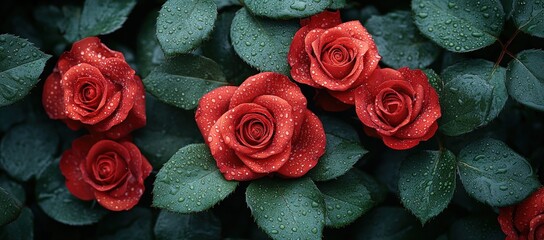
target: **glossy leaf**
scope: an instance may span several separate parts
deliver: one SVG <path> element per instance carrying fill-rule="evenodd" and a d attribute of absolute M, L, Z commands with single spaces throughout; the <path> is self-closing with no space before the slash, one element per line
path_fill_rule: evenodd
<path fill-rule="evenodd" d="M 435 61 L 440 54 L 441 50 L 438 46 L 421 34 L 413 22 L 413 18 L 411 13 L 407 11 L 395 11 L 382 16 L 373 16 L 366 22 L 365 26 L 374 39 L 379 51 L 379 53 L 382 57 L 381 61 L 386 64 L 394 68 L 408 67 L 411 68 L 425 68 Z"/>
<path fill-rule="evenodd" d="M 43 70 L 47 61 L 51 56 L 43 53 L 27 40 L 8 34 L 0 34 L 0 107 L 12 104 L 26 96 L 30 91 L 39 81 L 39 77 Z"/>
<path fill-rule="evenodd" d="M 181 214 L 165 211 L 161 211 L 154 226 L 155 238 L 157 240 L 175 240 L 179 239 L 192 240 L 219 240 L 221 235 L 221 223 L 219 219 L 214 216 L 210 211 L 191 214 Z"/>
<path fill-rule="evenodd" d="M 472 0 L 459 0 L 455 1 L 447 0 L 413 0 L 412 7 L 415 17 L 415 22 L 420 31 L 439 45 L 448 50 L 455 52 L 467 52 L 476 50 L 493 44 L 498 38 L 501 32 L 505 18 L 502 3 L 498 0 L 482 0 L 476 2 Z"/>
<path fill-rule="evenodd" d="M 5 191 L 9 193 L 20 202 L 23 203 L 26 201 L 26 193 L 24 187 L 20 184 L 14 181 L 6 176 L 2 174 L 0 174 L 0 187 L 4 189 Z"/>
<path fill-rule="evenodd" d="M 526 50 L 521 52 L 509 63 L 506 75 L 507 80 L 506 84 L 509 94 L 517 101 L 525 105 L 544 112 L 544 69 L 542 66 L 542 62 L 544 62 L 544 50 Z"/>
<path fill-rule="evenodd" d="M 362 221 L 358 222 L 355 228 L 355 239 L 376 240 L 386 240 L 409 239 L 424 239 L 422 234 L 421 225 L 408 211 L 400 207 L 380 207 L 374 209 L 363 217 Z"/>
<path fill-rule="evenodd" d="M 540 37 L 544 37 L 544 1 L 538 0 L 513 0 L 513 5 L 512 16 L 514 23 L 518 28 L 524 32 L 534 36 Z"/>
<path fill-rule="evenodd" d="M 448 205 L 452 198 L 455 189 L 456 171 L 456 160 L 454 155 L 450 151 L 446 150 L 442 152 L 438 151 L 423 151 L 409 157 L 403 161 L 400 169 L 399 190 L 402 203 L 408 209 L 424 224 L 431 218 L 442 212 Z"/>
<path fill-rule="evenodd" d="M 500 67 L 495 68 L 493 63 L 485 60 L 476 59 L 461 62 L 445 69 L 442 75 L 444 86 L 440 96 L 440 100 L 442 116 L 438 123 L 442 132 L 450 136 L 457 136 L 471 131 L 479 127 L 486 125 L 498 116 L 505 104 L 508 97 L 505 84 L 506 72 L 504 68 Z"/>
<path fill-rule="evenodd" d="M 253 14 L 257 16 L 267 17 L 272 18 L 278 19 L 282 19 L 301 18 L 310 16 L 321 12 L 327 8 L 331 4 L 331 0 L 315 0 L 311 1 L 299 0 L 287 0 L 270 2 L 266 1 L 258 0 L 244 0 L 245 7 Z"/>
<path fill-rule="evenodd" d="M 182 148 L 163 166 L 157 175 L 154 185 L 153 192 L 153 206 L 179 213 L 188 213 L 202 211 L 210 208 L 226 197 L 235 190 L 238 182 L 234 181 L 227 181 L 223 176 L 217 167 L 215 161 L 211 155 L 207 146 L 203 144 L 193 144 Z"/>
<path fill-rule="evenodd" d="M 12 222 L 4 226 L 0 227 L 0 239 L 3 240 L 34 240 L 34 231 L 33 216 L 32 211 L 26 207 L 22 209 L 22 210 L 18 218 Z"/>
<path fill-rule="evenodd" d="M 531 166 L 524 158 L 513 151 L 505 144 L 498 140 L 487 138 L 471 143 L 460 152 L 458 158 L 458 170 L 460 174 L 460 178 L 465 188 L 470 195 L 480 201 L 493 206 L 505 206 L 517 203 L 524 199 L 540 186 L 538 179 Z"/>
<path fill-rule="evenodd" d="M 313 182 L 308 178 L 291 179 L 287 180 L 279 179 L 269 179 L 266 178 L 251 182 L 246 191 L 246 201 L 257 224 L 273 239 L 317 239 L 321 237 L 325 221 L 325 204 L 320 192 Z"/>
<path fill-rule="evenodd" d="M 162 101 L 171 105 L 188 110 L 196 108 L 201 97 L 208 92 L 218 87 L 227 85 L 226 79 L 219 66 L 213 61 L 204 57 L 192 55 L 181 55 L 174 58 L 167 59 L 164 63 L 154 68 L 152 72 L 143 80 L 146 90 Z"/>
<path fill-rule="evenodd" d="M 9 175 L 20 181 L 26 181 L 36 175 L 51 162 L 59 144 L 59 138 L 56 132 L 52 129 L 50 125 L 40 124 L 24 124 L 11 128 L 6 134 L 0 143 L 0 166 L 7 171 Z"/>
<path fill-rule="evenodd" d="M 138 73 L 141 77 L 145 77 L 151 72 L 153 68 L 159 65 L 164 61 L 165 57 L 160 45 L 156 36 L 156 20 L 159 12 L 151 12 L 145 19 L 142 25 L 137 38 L 137 56 L 136 58 L 138 65 L 139 72 Z"/>
<path fill-rule="evenodd" d="M 156 34 L 159 42 L 166 55 L 172 55 L 191 52 L 190 51 L 197 48 L 210 33 L 212 31 L 217 15 L 217 6 L 213 0 L 168 0 L 163 5 L 159 13 L 157 20 L 157 25 Z"/>
<path fill-rule="evenodd" d="M 496 216 L 483 214 L 479 214 L 477 215 L 472 215 L 456 220 L 450 228 L 449 232 L 448 239 L 453 240 L 486 240 L 505 239 L 505 236 L 500 227 Z"/>
<path fill-rule="evenodd" d="M 326 226 L 338 228 L 349 224 L 373 207 L 375 203 L 372 198 L 370 191 L 365 187 L 366 180 L 361 171 L 353 169 L 336 179 L 320 183 L 317 185 L 322 194 L 325 201 L 326 209 Z"/>
<path fill-rule="evenodd" d="M 96 231 L 98 236 L 97 240 L 115 240 L 120 239 L 143 240 L 153 239 L 152 224 L 152 214 L 151 209 L 136 207 L 128 211 L 117 212 L 110 215 L 102 221 L 98 223 Z"/>
<path fill-rule="evenodd" d="M 35 187 L 36 200 L 41 209 L 50 217 L 59 222 L 70 225 L 89 225 L 97 222 L 105 216 L 109 212 L 94 201 L 83 201 L 78 199 L 69 192 L 65 185 L 65 178 L 61 173 L 57 160 L 48 166 L 40 175 L 36 181 L 36 189 Z"/>
<path fill-rule="evenodd" d="M 203 142 L 201 134 L 194 119 L 194 112 L 180 109 L 161 102 L 149 94 L 146 98 L 146 104 L 147 126 L 139 130 L 134 133 L 134 141 L 138 146 L 141 152 L 145 155 L 152 165 L 154 169 L 160 169 L 180 148 L 192 143 Z"/>
<path fill-rule="evenodd" d="M 10 193 L 8 192 L 4 189 L 0 187 L 0 209 L 3 209 L 0 213 L 0 226 L 2 226 L 15 220 L 19 215 L 22 209 L 22 203 L 17 200 L 17 198 Z"/>
<path fill-rule="evenodd" d="M 137 0 L 86 0 L 82 8 L 71 6 L 62 7 L 62 15 L 63 19 L 61 22 L 57 23 L 60 30 L 64 35 L 65 39 L 70 42 L 74 42 L 86 37 L 93 36 L 104 35 L 113 32 L 121 27 L 136 4 Z"/>
<path fill-rule="evenodd" d="M 231 26 L 231 42 L 236 52 L 245 62 L 261 71 L 268 71 L 277 72 L 288 75 L 289 73 L 289 66 L 287 62 L 287 54 L 293 37 L 295 33 L 299 28 L 299 21 L 275 21 L 268 19 L 261 18 L 253 16 L 247 12 L 243 7 L 236 13 Z"/>

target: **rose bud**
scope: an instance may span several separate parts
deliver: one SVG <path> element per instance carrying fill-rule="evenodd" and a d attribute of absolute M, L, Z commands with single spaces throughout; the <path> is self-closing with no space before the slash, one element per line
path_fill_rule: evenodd
<path fill-rule="evenodd" d="M 42 99 L 45 110 L 50 118 L 63 120 L 71 129 L 75 130 L 84 127 L 92 133 L 103 133 L 110 138 L 121 138 L 133 130 L 144 126 L 146 122 L 145 109 L 145 92 L 142 82 L 125 60 L 122 53 L 110 50 L 95 37 L 89 37 L 74 43 L 70 51 L 66 52 L 61 55 L 53 72 L 45 81 Z"/>
<path fill-rule="evenodd" d="M 306 106 L 307 102 L 299 87 L 285 76 L 277 73 L 265 72 L 250 77 L 238 87 L 231 86 L 221 87 L 214 90 L 203 96 L 199 103 L 195 117 L 199 128 L 216 162 L 219 169 L 227 180 L 234 180 L 243 181 L 255 179 L 273 173 L 290 178 L 299 177 L 305 174 L 317 164 L 319 158 L 324 154 L 326 141 L 324 130 L 320 121 Z"/>
<path fill-rule="evenodd" d="M 76 197 L 82 200 L 92 200 L 96 199 L 99 204 L 108 209 L 114 211 L 129 210 L 137 204 L 145 189 L 144 184 L 144 179 L 147 178 L 152 170 L 152 166 L 133 143 L 125 139 L 116 141 L 108 140 L 92 135 L 87 135 L 72 141 L 72 148 L 64 152 L 60 161 L 60 168 L 62 173 L 66 179 L 66 185 L 69 191 Z"/>
<path fill-rule="evenodd" d="M 398 70 L 385 68 L 383 69 L 377 69 L 367 81 L 356 91 L 355 98 L 356 112 L 360 120 L 365 126 L 365 131 L 368 135 L 381 138 L 388 147 L 399 150 L 409 149 L 419 144 L 420 141 L 425 141 L 431 138 L 435 133 L 438 128 L 437 120 L 441 115 L 439 100 L 435 89 L 431 86 L 425 73 L 420 70 L 413 70 L 406 68 L 402 68 Z"/>
<path fill-rule="evenodd" d="M 329 111 L 341 111 L 354 104 L 354 90 L 368 78 L 377 67 L 380 59 L 377 48 L 371 36 L 358 20 L 342 23 L 339 12 L 330 12 L 326 11 L 301 21 L 302 27 L 297 31 L 292 41 L 288 55 L 288 62 L 291 67 L 291 75 L 295 81 L 326 91 L 318 93 L 317 104 Z M 327 93 L 339 101 L 330 103 L 321 103 L 325 101 L 331 101 Z"/>

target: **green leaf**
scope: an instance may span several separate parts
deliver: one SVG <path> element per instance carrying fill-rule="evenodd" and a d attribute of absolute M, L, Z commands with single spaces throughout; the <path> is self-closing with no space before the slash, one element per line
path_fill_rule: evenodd
<path fill-rule="evenodd" d="M 0 143 L 0 165 L 14 178 L 20 181 L 26 181 L 40 172 L 52 160 L 59 144 L 59 139 L 57 133 L 52 129 L 50 125 L 42 124 L 23 124 L 14 127 L 8 131 Z"/>
<path fill-rule="evenodd" d="M 214 0 L 167 0 L 162 7 L 157 18 L 157 28 L 156 35 L 165 54 L 169 56 L 182 53 L 187 53 L 194 49 L 196 49 L 211 32 L 213 28 L 217 15 L 217 8 Z"/>
<path fill-rule="evenodd" d="M 154 169 L 160 169 L 180 148 L 192 143 L 203 142 L 201 134 L 196 124 L 194 117 L 194 112 L 180 109 L 163 103 L 159 101 L 151 95 L 146 95 L 146 104 L 147 126 L 135 132 L 134 137 L 134 141 L 141 151 L 145 155 L 152 165 Z"/>
<path fill-rule="evenodd" d="M 157 219 L 154 229 L 156 240 L 175 240 L 179 239 L 192 240 L 211 240 L 220 239 L 221 233 L 221 221 L 211 213 L 207 211 L 193 214 L 179 214 L 166 211 L 161 211 Z"/>
<path fill-rule="evenodd" d="M 268 71 L 277 72 L 288 75 L 290 69 L 287 60 L 287 55 L 293 36 L 299 28 L 299 22 L 294 20 L 288 21 L 275 21 L 268 19 L 259 18 L 251 15 L 243 8 L 236 13 L 231 26 L 231 41 L 237 54 L 247 63 L 261 71 Z"/>
<path fill-rule="evenodd" d="M 332 0 L 332 1 L 331 5 L 329 5 L 328 9 L 340 9 L 346 7 L 347 3 L 347 0 Z"/>
<path fill-rule="evenodd" d="M 0 187 L 4 189 L 5 190 L 18 200 L 19 202 L 24 203 L 26 200 L 26 194 L 25 190 L 22 185 L 10 179 L 5 175 L 4 174 L 0 174 Z"/>
<path fill-rule="evenodd" d="M 424 68 L 428 66 L 436 60 L 440 54 L 441 50 L 438 46 L 421 34 L 413 22 L 412 14 L 407 11 L 395 11 L 382 16 L 373 16 L 366 22 L 365 26 L 374 39 L 382 58 L 382 62 L 394 68 L 408 67 L 411 68 Z"/>
<path fill-rule="evenodd" d="M 358 136 L 354 128 L 348 124 L 340 120 L 330 117 L 323 116 L 325 117 L 321 117 L 325 130 L 326 136 L 326 153 L 319 159 L 318 163 L 308 174 L 314 181 L 326 181 L 342 175 L 352 168 L 352 167 L 361 157 L 365 155 L 368 151 L 360 145 Z"/>
<path fill-rule="evenodd" d="M 18 217 L 20 213 L 22 208 L 22 204 L 18 201 L 16 197 L 11 194 L 1 187 L 0 188 L 0 209 L 3 209 L 0 213 L 0 226 L 2 226 L 13 221 Z"/>
<path fill-rule="evenodd" d="M 453 196 L 456 180 L 456 160 L 454 155 L 450 151 L 446 150 L 442 152 L 438 151 L 423 151 L 409 157 L 403 161 L 400 170 L 399 188 L 401 200 L 404 206 L 412 212 L 424 224 L 431 218 L 437 215 L 447 207 Z"/>
<path fill-rule="evenodd" d="M 443 90 L 444 84 L 440 77 L 434 70 L 430 69 L 423 69 L 428 78 L 428 80 L 431 85 L 436 91 L 440 96 L 442 91 Z"/>
<path fill-rule="evenodd" d="M 361 221 L 357 223 L 356 227 L 355 239 L 376 240 L 386 240 L 409 239 L 423 239 L 421 226 L 417 219 L 404 209 L 400 207 L 380 207 L 374 209 L 363 217 Z"/>
<path fill-rule="evenodd" d="M 529 163 L 524 158 L 513 151 L 505 144 L 497 140 L 487 138 L 472 143 L 465 147 L 459 154 L 458 170 L 460 174 L 460 178 L 465 188 L 470 195 L 480 201 L 493 206 L 505 206 L 517 203 L 524 199 L 528 196 L 540 186 L 539 182 Z"/>
<path fill-rule="evenodd" d="M 542 66 L 542 62 L 544 62 L 544 51 L 540 50 L 526 50 L 521 52 L 509 63 L 506 74 L 506 84 L 509 94 L 517 101 L 525 105 L 544 112 L 544 95 L 542 94 L 544 91 L 544 69 Z"/>
<path fill-rule="evenodd" d="M 467 217 L 461 218 L 454 222 L 449 231 L 449 240 L 488 240 L 505 239 L 505 236 L 500 227 L 496 216 L 483 215 L 479 214 L 480 215 L 471 215 Z"/>
<path fill-rule="evenodd" d="M 522 31 L 531 35 L 543 38 L 544 36 L 544 1 L 513 0 L 513 6 L 512 17 L 516 26 Z"/>
<path fill-rule="evenodd" d="M 345 174 L 336 179 L 330 181 L 319 183 L 317 185 L 323 196 L 326 207 L 326 226 L 337 228 L 345 226 L 352 222 L 374 206 L 374 202 L 369 191 L 367 189 L 365 185 L 366 182 L 362 172 L 353 168 Z"/>
<path fill-rule="evenodd" d="M 308 1 L 300 0 L 292 0 L 276 1 L 272 3 L 267 1 L 257 0 L 244 0 L 245 7 L 253 14 L 257 16 L 267 17 L 277 19 L 284 19 L 301 18 L 308 17 L 314 15 L 323 11 L 331 4 L 331 0 Z"/>
<path fill-rule="evenodd" d="M 233 6 L 239 6 L 241 5 L 240 0 L 214 0 L 216 4 L 218 9 L 220 9 Z"/>
<path fill-rule="evenodd" d="M 485 60 L 476 59 L 461 62 L 445 69 L 442 74 L 442 78 L 445 84 L 440 96 L 440 101 L 442 116 L 439 122 L 440 129 L 445 134 L 451 136 L 455 136 L 470 132 L 479 127 L 486 125 L 498 116 L 505 104 L 508 97 L 505 84 L 506 72 L 504 68 L 500 67 L 495 68 L 493 63 Z"/>
<path fill-rule="evenodd" d="M 60 172 L 58 160 L 49 165 L 40 175 L 36 181 L 36 187 L 35 191 L 38 204 L 45 213 L 50 217 L 59 222 L 70 225 L 88 225 L 97 222 L 109 212 L 93 201 L 83 201 L 78 199 L 69 192 L 65 185 L 65 179 Z"/>
<path fill-rule="evenodd" d="M 493 44 L 498 38 L 502 30 L 505 19 L 503 8 L 499 0 L 483 0 L 475 2 L 472 0 L 459 0 L 455 1 L 447 0 L 414 0 L 412 3 L 412 9 L 415 15 L 415 23 L 421 32 L 439 45 L 453 52 L 467 52 L 476 50 Z"/>
<path fill-rule="evenodd" d="M 43 53 L 27 40 L 8 34 L 0 34 L 0 107 L 9 105 L 25 97 L 30 91 L 39 81 L 39 77 L 43 70 L 47 61 L 51 56 Z"/>
<path fill-rule="evenodd" d="M 145 77 L 151 72 L 154 67 L 159 65 L 164 61 L 165 57 L 160 45 L 156 36 L 156 20 L 159 12 L 150 12 L 146 17 L 140 29 L 137 39 L 137 60 L 139 72 L 140 76 Z"/>
<path fill-rule="evenodd" d="M 210 208 L 226 197 L 235 190 L 238 182 L 234 181 L 227 181 L 223 176 L 217 167 L 215 162 L 206 145 L 202 144 L 193 144 L 182 148 L 163 166 L 157 175 L 154 185 L 153 194 L 153 206 L 179 213 L 188 213 L 202 211 Z"/>
<path fill-rule="evenodd" d="M 64 34 L 65 39 L 70 42 L 74 42 L 83 38 L 91 36 L 104 35 L 113 32 L 121 27 L 136 4 L 138 0 L 86 0 L 82 9 L 78 7 L 70 6 L 66 6 L 62 8 L 64 19 L 58 23 L 59 28 Z"/>
<path fill-rule="evenodd" d="M 240 59 L 240 57 L 235 52 L 230 40 L 231 23 L 236 13 L 230 11 L 220 13 L 215 23 L 215 28 L 210 37 L 210 40 L 205 42 L 202 47 L 203 55 L 212 59 L 220 65 L 228 81 L 236 85 L 240 84 L 250 76 L 255 74 L 258 72 Z"/>
<path fill-rule="evenodd" d="M 22 240 L 34 240 L 34 234 L 33 215 L 30 209 L 25 207 L 22 210 L 18 218 L 14 221 L 4 226 L 0 227 L 0 240 L 15 240 L 13 239 Z"/>
<path fill-rule="evenodd" d="M 103 240 L 115 240 L 120 239 L 143 240 L 153 239 L 152 224 L 152 213 L 150 208 L 135 207 L 129 211 L 119 212 L 111 214 L 106 218 L 98 223 L 96 231 L 99 237 L 96 239 Z"/>
<path fill-rule="evenodd" d="M 246 201 L 257 224 L 273 239 L 316 239 L 321 238 L 323 229 L 325 222 L 325 204 L 320 192 L 314 183 L 308 178 L 291 179 L 287 180 L 281 179 L 272 179 L 265 178 L 251 182 L 246 191 Z"/>
<path fill-rule="evenodd" d="M 162 101 L 171 105 L 188 110 L 196 108 L 199 100 L 203 95 L 218 87 L 227 85 L 226 79 L 219 66 L 213 61 L 205 57 L 190 55 L 181 55 L 174 58 L 168 59 L 162 64 L 154 68 L 152 72 L 143 80 L 146 90 Z"/>

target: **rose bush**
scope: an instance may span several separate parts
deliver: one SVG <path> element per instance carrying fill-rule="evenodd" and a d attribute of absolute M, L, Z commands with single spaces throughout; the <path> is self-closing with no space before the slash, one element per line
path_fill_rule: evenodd
<path fill-rule="evenodd" d="M 291 44 L 288 56 L 288 62 L 291 67 L 291 75 L 295 81 L 320 89 L 325 89 L 327 93 L 321 93 L 322 97 L 317 97 L 317 103 L 330 111 L 346 109 L 338 104 L 320 103 L 331 99 L 325 94 L 329 94 L 344 104 L 355 104 L 353 95 L 356 88 L 362 84 L 364 80 L 368 78 L 377 67 L 380 59 L 377 48 L 371 36 L 358 20 L 342 23 L 339 12 L 332 12 L 326 11 L 301 21 L 302 27 L 296 33 Z"/>
<path fill-rule="evenodd" d="M 91 135 L 87 135 L 72 141 L 72 148 L 63 153 L 60 163 L 60 168 L 62 173 L 66 178 L 66 186 L 71 193 L 78 198 L 84 200 L 91 200 L 96 199 L 99 204 L 108 209 L 114 211 L 129 210 L 137 204 L 145 189 L 144 184 L 144 179 L 148 177 L 152 170 L 150 163 L 147 160 L 140 152 L 136 145 L 126 139 L 115 141 L 105 139 Z"/>
<path fill-rule="evenodd" d="M 75 130 L 84 127 L 92 133 L 103 133 L 112 138 L 121 138 L 133 130 L 144 126 L 146 122 L 145 109 L 145 90 L 139 77 L 135 75 L 135 71 L 127 64 L 122 53 L 111 50 L 95 37 L 89 37 L 74 43 L 70 51 L 63 53 L 60 57 L 54 70 L 46 80 L 43 90 L 42 101 L 45 109 L 50 118 L 63 120 L 70 128 Z"/>
<path fill-rule="evenodd" d="M 421 141 L 425 141 L 431 138 L 435 133 L 438 128 L 437 120 L 441 115 L 438 95 L 435 90 L 430 84 L 426 75 L 423 71 L 404 68 L 397 70 L 385 68 L 376 70 L 372 75 L 362 86 L 358 88 L 355 97 L 356 112 L 359 119 L 365 126 L 365 131 L 368 135 L 381 138 L 388 147 L 399 150 L 408 149 L 414 147 Z"/>
<path fill-rule="evenodd" d="M 277 73 L 265 72 L 250 77 L 238 87 L 230 86 L 218 88 L 203 96 L 199 103 L 195 117 L 199 128 L 220 170 L 226 179 L 242 181 L 255 179 L 271 173 L 276 173 L 284 177 L 298 177 L 303 175 L 315 166 L 325 150 L 325 134 L 320 120 L 306 107 L 307 103 L 299 88 L 285 76 Z"/>
<path fill-rule="evenodd" d="M 498 219 L 500 225 L 503 232 L 507 235 L 506 240 L 533 240 L 544 239 L 544 188 L 540 188 L 522 202 L 514 206 L 500 208 Z"/>

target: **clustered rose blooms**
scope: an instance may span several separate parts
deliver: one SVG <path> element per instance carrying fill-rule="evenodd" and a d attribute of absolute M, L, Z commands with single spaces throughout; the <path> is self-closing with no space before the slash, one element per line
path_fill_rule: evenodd
<path fill-rule="evenodd" d="M 289 80 L 286 76 L 277 73 L 265 72 L 250 77 L 242 83 L 239 87 L 229 86 L 218 88 L 208 93 L 201 98 L 195 116 L 199 128 L 210 149 L 219 169 L 227 180 L 245 181 L 262 177 L 272 173 L 289 178 L 302 176 L 316 165 L 320 157 L 324 154 L 326 141 L 323 127 L 317 116 L 307 109 L 307 101 L 298 86 Z"/>
<path fill-rule="evenodd" d="M 498 219 L 502 231 L 507 235 L 505 240 L 537 240 L 544 239 L 544 188 L 540 188 L 522 202 L 514 206 L 500 208 Z"/>
<path fill-rule="evenodd" d="M 338 11 L 334 12 L 326 11 L 301 21 L 302 27 L 297 31 L 292 41 L 288 55 L 288 62 L 291 67 L 291 75 L 295 81 L 320 89 L 325 89 L 326 93 L 322 91 L 316 99 L 319 105 L 326 106 L 329 111 L 344 110 L 341 105 L 326 103 L 332 100 L 327 94 L 346 104 L 354 104 L 354 90 L 367 79 L 377 67 L 380 59 L 377 48 L 371 36 L 358 20 L 342 23 Z"/>
<path fill-rule="evenodd" d="M 111 138 L 121 138 L 135 129 L 145 126 L 146 121 L 145 110 L 145 90 L 139 77 L 135 75 L 135 71 L 127 64 L 122 53 L 111 50 L 95 37 L 89 37 L 74 43 L 70 51 L 62 53 L 52 74 L 46 79 L 42 97 L 42 101 L 45 109 L 50 118 L 63 120 L 71 129 L 76 130 L 83 126 L 91 132 L 105 134 Z"/>
<path fill-rule="evenodd" d="M 71 193 L 78 198 L 84 200 L 97 200 L 99 204 L 110 210 L 116 211 L 127 210 L 135 206 L 138 202 L 144 191 L 144 179 L 151 173 L 152 167 L 136 146 L 131 142 L 125 139 L 116 141 L 100 138 L 93 135 L 87 135 L 72 141 L 72 148 L 63 153 L 60 163 L 60 168 L 62 173 L 66 179 L 66 186 Z"/>
<path fill-rule="evenodd" d="M 66 186 L 73 195 L 82 200 L 96 200 L 107 209 L 115 211 L 128 210 L 137 204 L 144 191 L 143 181 L 150 174 L 152 167 L 136 146 L 130 140 L 129 133 L 146 125 L 145 104 L 145 90 L 140 79 L 126 62 L 122 53 L 111 50 L 95 37 L 89 37 L 74 43 L 71 50 L 61 55 L 53 72 L 45 82 L 42 98 L 43 105 L 50 118 L 63 120 L 73 131 L 83 127 L 91 133 L 73 141 L 72 148 L 64 152 L 60 161 L 60 169 L 66 180 Z"/>
<path fill-rule="evenodd" d="M 427 76 L 420 70 L 411 70 L 407 68 L 402 68 L 398 70 L 390 69 L 380 69 L 378 65 L 380 58 L 377 48 L 372 38 L 359 21 L 353 21 L 342 23 L 338 11 L 334 12 L 326 11 L 301 21 L 301 27 L 294 36 L 288 55 L 288 61 L 291 68 L 291 75 L 295 81 L 326 91 L 319 91 L 316 97 L 317 105 L 328 111 L 345 111 L 349 105 L 355 105 L 356 111 L 360 120 L 365 126 L 365 132 L 371 136 L 381 138 L 388 147 L 399 150 L 412 148 L 422 141 L 430 139 L 435 133 L 438 127 L 436 121 L 441 115 L 438 96 L 434 88 L 429 84 Z"/>
<path fill-rule="evenodd" d="M 422 141 L 430 139 L 435 133 L 438 128 L 437 120 L 441 115 L 440 106 L 438 100 L 438 95 L 428 81 L 426 74 L 420 70 L 411 70 L 407 68 L 402 68 L 398 70 L 386 68 L 382 69 L 377 69 L 362 87 L 358 88 L 355 97 L 356 113 L 360 120 L 365 126 L 365 131 L 368 135 L 378 137 L 382 139 L 385 145 L 391 148 L 400 150 L 412 148 Z"/>

